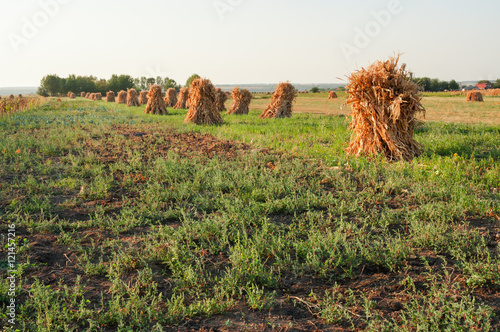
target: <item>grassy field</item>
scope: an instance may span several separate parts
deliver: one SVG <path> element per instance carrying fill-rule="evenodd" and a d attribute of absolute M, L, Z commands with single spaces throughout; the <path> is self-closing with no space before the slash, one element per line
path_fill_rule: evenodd
<path fill-rule="evenodd" d="M 265 331 L 494 331 L 500 329 L 500 111 L 498 98 L 486 98 L 485 103 L 466 103 L 463 97 L 426 96 L 427 118 L 414 135 L 424 148 L 424 154 L 411 162 L 388 162 L 382 159 L 350 158 L 342 152 L 350 138 L 345 97 L 328 101 L 325 94 L 300 94 L 296 104 L 296 113 L 291 119 L 273 120 L 257 119 L 271 96 L 257 95 L 247 116 L 223 116 L 225 124 L 214 128 L 182 124 L 187 111 L 170 109 L 167 116 L 143 115 L 144 108 L 83 100 L 52 102 L 32 110 L 0 117 L 0 208 L 2 248 L 0 252 L 0 323 L 4 331 Z M 15 325 L 10 325 L 7 306 L 14 297 L 17 305 Z M 15 272 L 10 272 L 8 253 L 15 253 Z M 11 280 L 6 276 L 15 276 L 15 295 L 10 295 Z"/>

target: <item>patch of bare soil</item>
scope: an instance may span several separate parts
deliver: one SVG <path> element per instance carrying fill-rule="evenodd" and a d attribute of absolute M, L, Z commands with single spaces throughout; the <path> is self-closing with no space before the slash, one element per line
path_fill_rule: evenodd
<path fill-rule="evenodd" d="M 199 156 L 208 158 L 217 157 L 225 158 L 231 160 L 236 158 L 243 151 L 249 151 L 251 146 L 244 143 L 218 139 L 212 135 L 191 132 L 187 133 L 178 133 L 172 130 L 155 130 L 154 132 L 140 131 L 136 131 L 129 127 L 125 126 L 115 127 L 112 132 L 106 133 L 103 136 L 95 135 L 89 140 L 85 142 L 85 148 L 90 151 L 95 152 L 101 162 L 108 164 L 122 159 L 128 156 L 129 150 L 141 155 L 145 160 L 151 156 L 164 157 L 170 152 L 173 152 L 184 158 L 190 158 Z M 121 138 L 125 137 L 128 141 L 125 142 L 115 137 Z"/>

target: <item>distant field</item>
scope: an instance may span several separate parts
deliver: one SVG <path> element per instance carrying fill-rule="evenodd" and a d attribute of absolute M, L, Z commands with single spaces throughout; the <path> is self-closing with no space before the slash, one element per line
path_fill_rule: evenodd
<path fill-rule="evenodd" d="M 32 95 L 36 94 L 37 90 L 37 87 L 7 87 L 5 88 L 0 88 L 0 96 L 8 96 L 11 94 L 13 94 L 17 96 L 19 94 L 28 95 Z"/>
<path fill-rule="evenodd" d="M 36 109 L 0 116 L 0 310 L 0 323 L 5 331 L 444 331 L 498 331 L 500 327 L 500 127 L 497 99 L 488 97 L 484 103 L 467 104 L 462 97 L 424 97 L 428 119 L 418 127 L 414 138 L 423 146 L 423 154 L 411 162 L 389 162 L 381 158 L 348 158 L 343 151 L 350 137 L 344 94 L 332 101 L 323 94 L 300 94 L 295 105 L 296 113 L 290 119 L 264 120 L 257 118 L 269 101 L 270 95 L 257 95 L 247 116 L 222 115 L 225 123 L 219 126 L 184 125 L 186 110 L 170 110 L 167 116 L 143 115 L 145 106 L 135 107 L 82 99 L 45 102 Z M 8 324 L 7 306 L 14 297 L 17 305 L 15 326 Z M 15 252 L 14 273 L 7 256 Z M 6 276 L 15 276 L 15 291 Z"/>
<path fill-rule="evenodd" d="M 446 93 L 425 94 L 423 100 L 423 104 L 427 111 L 425 120 L 432 121 L 469 123 L 478 123 L 500 125 L 500 97 L 484 97 L 485 101 L 481 103 L 465 101 L 465 96 L 452 96 Z M 339 93 L 339 99 L 327 100 L 328 94 L 324 93 L 310 94 L 300 94 L 295 105 L 295 111 L 303 113 L 323 114 L 336 115 L 347 115 L 351 109 L 343 105 L 346 99 L 346 93 Z M 253 108 L 263 111 L 269 101 L 270 95 L 266 95 L 256 94 L 257 98 L 252 101 Z"/>

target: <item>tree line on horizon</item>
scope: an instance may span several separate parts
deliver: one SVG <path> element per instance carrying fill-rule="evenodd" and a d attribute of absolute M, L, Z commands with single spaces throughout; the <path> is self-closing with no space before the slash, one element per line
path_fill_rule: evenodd
<path fill-rule="evenodd" d="M 437 92 L 451 90 L 457 90 L 461 87 L 455 80 L 447 81 L 442 81 L 436 78 L 432 79 L 428 77 L 424 77 L 420 78 L 416 77 L 411 80 L 419 85 L 421 91 L 433 92 Z M 327 91 L 330 89 L 321 89 L 318 87 L 313 87 L 310 91 L 311 93 L 315 93 Z M 337 89 L 342 91 L 345 90 L 345 86 Z"/>
<path fill-rule="evenodd" d="M 442 81 L 436 78 L 432 79 L 428 77 L 423 77 L 421 78 L 412 78 L 413 82 L 417 83 L 421 88 L 422 91 L 431 92 L 452 91 L 457 90 L 461 88 L 459 83 L 455 80 L 447 81 Z M 477 83 L 488 83 L 492 84 L 492 88 L 500 88 L 500 79 L 497 79 L 496 82 L 491 82 L 487 80 L 482 80 Z"/>
<path fill-rule="evenodd" d="M 57 75 L 51 74 L 43 77 L 38 88 L 37 94 L 44 97 L 53 96 L 65 95 L 70 91 L 78 95 L 82 92 L 99 93 L 105 95 L 108 91 L 112 91 L 116 92 L 133 88 L 139 91 L 148 90 L 150 85 L 155 84 L 161 85 L 164 89 L 175 88 L 178 92 L 182 86 L 174 80 L 167 77 L 163 78 L 159 76 L 155 78 L 151 77 L 146 77 L 134 78 L 129 75 L 112 75 L 110 79 L 100 79 L 94 76 L 82 76 L 70 75 L 66 78 L 62 78 Z M 200 76 L 196 74 L 192 74 L 185 83 L 188 87 L 192 81 Z"/>
<path fill-rule="evenodd" d="M 416 83 L 420 86 L 422 91 L 431 92 L 438 92 L 445 91 L 456 90 L 460 89 L 460 85 L 456 80 L 446 81 L 442 81 L 436 78 L 432 79 L 428 77 L 415 77 L 411 80 Z"/>
<path fill-rule="evenodd" d="M 38 88 L 37 94 L 43 96 L 51 96 L 66 95 L 69 91 L 79 95 L 81 92 L 100 93 L 104 95 L 109 91 L 116 92 L 133 88 L 139 91 L 148 90 L 150 85 L 155 84 L 161 85 L 165 91 L 174 87 L 178 92 L 182 86 L 175 81 L 168 77 L 163 78 L 159 76 L 155 78 L 151 77 L 146 77 L 134 78 L 129 75 L 112 75 L 110 79 L 100 79 L 94 76 L 82 76 L 70 75 L 66 78 L 62 78 L 54 74 L 43 77 Z M 422 77 L 415 77 L 411 80 L 420 86 L 422 91 L 433 92 L 460 90 L 460 85 L 456 80 L 446 81 L 442 81 L 436 78 Z M 497 79 L 494 83 L 486 80 L 479 81 L 479 83 L 491 83 L 493 88 L 500 88 L 500 79 Z M 188 88 L 193 80 L 201 77 L 197 74 L 193 74 L 187 80 L 185 86 Z M 314 93 L 330 89 L 321 89 L 317 87 L 313 87 L 310 91 Z M 346 88 L 341 86 L 340 91 Z"/>

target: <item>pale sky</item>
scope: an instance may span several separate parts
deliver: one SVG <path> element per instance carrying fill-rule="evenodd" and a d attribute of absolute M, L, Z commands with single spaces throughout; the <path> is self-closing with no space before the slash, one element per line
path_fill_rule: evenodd
<path fill-rule="evenodd" d="M 183 85 L 190 74 L 197 73 L 217 84 L 275 83 L 288 80 L 295 83 L 341 83 L 351 71 L 367 65 L 376 60 L 384 60 L 395 53 L 403 53 L 401 59 L 416 76 L 462 81 L 500 78 L 499 53 L 500 17 L 500 0 L 486 0 L 476 2 L 457 0 L 360 0 L 356 1 L 296 0 L 145 0 L 141 1 L 119 0 L 2 0 L 0 16 L 0 87 L 38 86 L 42 77 L 49 73 L 65 77 L 70 74 L 95 76 L 108 79 L 114 74 L 128 74 L 134 77 L 170 77 Z"/>

